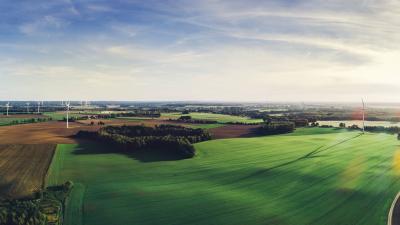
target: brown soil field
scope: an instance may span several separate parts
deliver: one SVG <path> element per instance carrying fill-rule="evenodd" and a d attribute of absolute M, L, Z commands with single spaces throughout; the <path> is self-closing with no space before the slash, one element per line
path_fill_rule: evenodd
<path fill-rule="evenodd" d="M 209 129 L 209 131 L 214 139 L 235 138 L 242 137 L 249 137 L 256 136 L 253 131 L 260 125 L 227 125 L 225 126 Z"/>
<path fill-rule="evenodd" d="M 78 142 L 71 137 L 80 130 L 97 131 L 101 126 L 97 125 L 97 121 L 103 121 L 107 125 L 140 125 L 153 126 L 161 124 L 173 124 L 182 125 L 170 121 L 154 120 L 132 121 L 120 119 L 114 119 L 112 120 L 84 120 L 77 122 L 70 122 L 70 129 L 66 129 L 65 122 L 51 121 L 47 122 L 26 124 L 7 126 L 0 126 L 0 144 L 61 144 L 76 143 Z M 256 125 L 226 125 L 226 126 L 210 129 L 208 130 L 215 139 L 227 138 L 246 137 L 252 136 L 252 130 L 258 126 Z M 93 121 L 95 125 L 90 125 L 91 121 Z"/>
<path fill-rule="evenodd" d="M 0 198 L 19 198 L 31 196 L 35 192 L 41 189 L 44 183 L 45 178 L 55 150 L 55 145 L 49 144 L 42 144 L 38 145 L 0 145 Z"/>
<path fill-rule="evenodd" d="M 70 122 L 70 128 L 67 130 L 65 122 L 51 121 L 47 122 L 24 124 L 9 126 L 0 126 L 0 144 L 61 144 L 76 143 L 78 142 L 71 137 L 80 130 L 97 131 L 101 126 L 97 125 L 98 120 L 84 120 L 77 122 Z M 120 120 L 116 119 L 114 120 L 101 120 L 107 125 L 114 125 L 118 126 L 123 125 L 139 125 L 143 124 L 147 126 L 154 126 L 158 124 L 163 124 L 170 123 L 167 121 L 154 120 L 136 121 Z M 95 125 L 90 125 L 90 121 L 94 121 Z"/>

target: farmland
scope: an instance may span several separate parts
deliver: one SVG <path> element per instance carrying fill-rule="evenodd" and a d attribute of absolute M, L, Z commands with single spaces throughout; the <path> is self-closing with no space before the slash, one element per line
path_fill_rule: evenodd
<path fill-rule="evenodd" d="M 70 205 L 75 206 L 67 208 L 67 224 L 247 224 L 322 224 L 326 225 L 349 224 L 386 224 L 387 213 L 393 199 L 400 187 L 400 174 L 398 142 L 394 136 L 385 134 L 363 134 L 336 129 L 303 128 L 292 134 L 266 137 L 225 139 L 204 142 L 196 144 L 197 156 L 191 159 L 174 161 L 163 160 L 153 155 L 126 155 L 110 153 L 106 147 L 93 144 L 68 144 L 58 145 L 57 153 L 50 170 L 49 185 L 58 184 L 71 179 L 79 186 L 73 193 Z"/>
<path fill-rule="evenodd" d="M 40 145 L 0 145 L 0 197 L 11 198 L 17 198 L 30 196 L 36 191 L 41 190 L 47 171 L 52 158 L 55 147 L 55 145 L 44 144 Z"/>
<path fill-rule="evenodd" d="M 31 119 L 33 119 L 37 120 L 38 118 L 42 119 L 47 118 L 46 116 L 33 114 L 19 114 L 15 115 L 11 115 L 7 116 L 3 115 L 0 115 L 0 126 L 13 125 L 23 123 L 30 123 L 31 121 Z"/>
<path fill-rule="evenodd" d="M 219 123 L 233 123 L 237 122 L 242 123 L 259 123 L 264 121 L 260 119 L 254 119 L 246 117 L 237 116 L 221 114 L 206 113 L 202 113 L 192 112 L 194 113 L 184 114 L 184 116 L 191 116 L 193 120 L 194 119 L 199 120 L 209 120 L 216 121 Z M 177 119 L 183 115 L 180 113 L 163 113 L 160 118 L 167 119 Z"/>

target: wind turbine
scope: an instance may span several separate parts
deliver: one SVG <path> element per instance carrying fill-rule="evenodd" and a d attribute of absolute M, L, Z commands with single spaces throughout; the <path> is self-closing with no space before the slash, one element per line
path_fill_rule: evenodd
<path fill-rule="evenodd" d="M 40 107 L 41 103 L 39 100 L 37 103 L 37 112 L 39 115 L 40 111 Z"/>
<path fill-rule="evenodd" d="M 69 101 L 65 103 L 66 109 L 67 109 L 66 118 L 66 124 L 68 129 L 69 127 L 69 116 L 70 102 Z"/>
<path fill-rule="evenodd" d="M 362 128 L 362 132 L 365 133 L 365 103 L 363 99 L 362 98 L 362 103 L 363 107 L 362 112 L 362 121 L 363 119 L 362 123 L 363 127 Z"/>
<path fill-rule="evenodd" d="M 29 113 L 29 107 L 30 103 L 28 101 L 26 104 L 27 110 L 28 115 Z"/>
<path fill-rule="evenodd" d="M 6 113 L 7 118 L 9 114 L 9 110 L 10 106 L 9 101 L 6 105 L 6 110 L 7 112 Z"/>

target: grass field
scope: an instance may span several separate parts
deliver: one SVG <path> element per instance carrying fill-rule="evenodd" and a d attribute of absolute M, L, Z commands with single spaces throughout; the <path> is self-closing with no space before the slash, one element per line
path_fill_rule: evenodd
<path fill-rule="evenodd" d="M 0 126 L 8 125 L 12 124 L 13 121 L 22 121 L 26 119 L 30 119 L 28 118 L 0 118 Z"/>
<path fill-rule="evenodd" d="M 192 159 L 176 161 L 168 161 L 149 155 L 130 156 L 110 153 L 102 153 L 101 146 L 93 145 L 59 145 L 49 178 L 49 184 L 57 184 L 70 179 L 79 184 L 79 188 L 73 195 L 71 205 L 78 205 L 83 202 L 82 211 L 69 211 L 68 215 L 87 225 L 102 224 L 218 224 L 241 225 L 245 224 L 302 225 L 320 225 L 357 224 L 374 225 L 385 224 L 389 207 L 396 194 L 400 189 L 400 158 L 399 143 L 394 136 L 385 134 L 369 134 L 361 135 L 356 132 L 344 132 L 338 129 L 307 128 L 298 130 L 293 134 L 265 137 L 215 140 L 196 144 L 197 156 Z"/>
<path fill-rule="evenodd" d="M 55 145 L 45 144 L 39 145 L 0 145 L 0 200 L 2 197 L 9 198 L 18 198 L 31 196 L 35 191 L 39 191 L 42 187 L 46 174 L 52 158 L 55 147 Z"/>
<path fill-rule="evenodd" d="M 259 123 L 264 121 L 261 119 L 254 119 L 246 117 L 237 116 L 220 114 L 206 113 L 189 113 L 191 114 L 186 114 L 183 116 L 191 116 L 193 120 L 194 119 L 203 120 L 211 120 L 216 121 L 219 123 L 237 122 L 246 123 Z M 160 118 L 167 119 L 177 119 L 183 115 L 180 113 L 163 113 Z"/>
<path fill-rule="evenodd" d="M 58 111 L 60 112 L 44 112 L 43 115 L 50 117 L 54 120 L 63 120 L 66 116 L 66 112 Z M 76 113 L 70 113 L 69 116 L 72 117 L 80 117 L 84 115 L 77 113 Z"/>
<path fill-rule="evenodd" d="M 11 117 L 0 117 L 0 126 L 2 126 L 13 125 L 14 123 L 12 122 L 17 121 L 19 122 L 17 124 L 27 123 L 28 122 L 25 122 L 33 118 L 37 119 L 34 117 L 16 117 L 18 118 L 14 117 L 10 116 Z"/>

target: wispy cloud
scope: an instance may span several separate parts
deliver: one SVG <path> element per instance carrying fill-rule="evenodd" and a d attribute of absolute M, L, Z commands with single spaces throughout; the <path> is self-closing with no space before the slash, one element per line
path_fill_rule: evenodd
<path fill-rule="evenodd" d="M 50 15 L 46 16 L 44 16 L 32 22 L 25 23 L 19 26 L 19 30 L 24 34 L 30 35 L 49 31 L 50 30 L 55 30 L 60 29 L 68 25 L 68 22 Z"/>
<path fill-rule="evenodd" d="M 171 99 L 266 100 L 335 100 L 347 95 L 351 97 L 342 100 L 359 100 L 358 91 L 365 92 L 376 84 L 376 90 L 368 92 L 370 100 L 400 100 L 396 94 L 389 94 L 388 90 L 395 92 L 400 89 L 400 78 L 396 75 L 399 68 L 397 60 L 400 56 L 400 35 L 397 31 L 400 26 L 400 2 L 393 0 L 371 1 L 344 0 L 276 1 L 243 0 L 165 1 L 154 0 L 148 1 L 74 1 L 66 0 L 50 2 L 22 3 L 15 4 L 7 0 L 0 7 L 0 33 L 0 59 L 4 59 L 0 69 L 1 82 L 19 89 L 15 79 L 28 79 L 33 83 L 44 85 L 43 93 L 54 95 L 50 83 L 67 84 L 78 92 L 84 90 L 98 98 L 129 99 Z M 100 86 L 111 90 L 107 96 L 99 90 Z M 124 88 L 128 91 L 118 91 Z"/>

